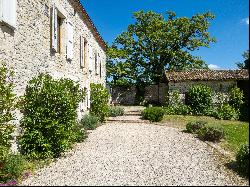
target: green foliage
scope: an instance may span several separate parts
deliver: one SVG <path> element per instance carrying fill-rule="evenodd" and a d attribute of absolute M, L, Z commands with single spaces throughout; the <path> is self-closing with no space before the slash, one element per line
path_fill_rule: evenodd
<path fill-rule="evenodd" d="M 195 121 L 187 123 L 186 128 L 187 132 L 192 133 L 198 133 L 200 129 L 204 127 L 207 123 L 208 122 L 202 121 Z"/>
<path fill-rule="evenodd" d="M 238 113 L 233 107 L 228 104 L 224 104 L 220 105 L 217 109 L 217 110 L 214 115 L 216 118 L 226 120 L 237 120 L 239 117 Z"/>
<path fill-rule="evenodd" d="M 195 68 L 207 68 L 207 65 L 198 57 L 193 56 L 190 52 L 197 50 L 201 47 L 209 47 L 210 42 L 215 42 L 215 39 L 211 37 L 208 31 L 210 24 L 210 20 L 214 20 L 214 15 L 209 12 L 202 14 L 196 14 L 190 18 L 184 17 L 177 17 L 175 13 L 168 11 L 167 14 L 167 18 L 160 14 L 150 11 L 146 12 L 142 11 L 134 12 L 135 23 L 129 25 L 127 30 L 119 35 L 115 40 L 108 54 L 109 58 L 108 58 L 112 65 L 111 71 L 108 74 L 115 79 L 124 78 L 132 80 L 135 82 L 158 83 L 161 79 L 166 67 L 169 70 L 183 70 Z"/>
<path fill-rule="evenodd" d="M 16 179 L 21 176 L 27 167 L 27 162 L 23 155 L 17 154 L 15 154 L 9 153 L 5 158 L 1 165 L 1 162 L 0 165 L 0 183 L 2 182 L 6 182 L 13 179 Z"/>
<path fill-rule="evenodd" d="M 183 102 L 181 100 L 180 95 L 178 91 L 174 91 L 168 98 L 168 105 L 165 109 L 165 113 L 169 115 L 185 115 L 189 114 L 190 110 L 189 106 L 183 104 Z"/>
<path fill-rule="evenodd" d="M 203 85 L 193 85 L 188 91 L 186 95 L 186 103 L 190 108 L 192 113 L 196 115 L 209 115 L 211 112 L 213 103 L 212 96 L 212 90 L 209 86 Z"/>
<path fill-rule="evenodd" d="M 103 122 L 108 115 L 109 109 L 109 98 L 110 96 L 108 91 L 103 85 L 99 84 L 93 84 L 93 83 L 90 85 L 91 89 L 91 99 L 90 97 L 91 102 L 91 106 L 90 113 L 98 117 L 101 122 Z"/>
<path fill-rule="evenodd" d="M 22 153 L 26 154 L 30 157 L 35 158 L 41 158 L 56 157 L 69 148 L 79 137 L 79 131 L 76 131 L 77 127 L 77 112 L 78 104 L 85 94 L 82 90 L 80 90 L 79 84 L 75 84 L 72 80 L 64 79 L 55 80 L 49 75 L 42 74 L 29 81 L 24 98 L 24 104 L 23 109 L 24 115 L 21 121 L 21 126 L 23 129 L 23 134 L 19 139 L 21 147 Z"/>
<path fill-rule="evenodd" d="M 152 122 L 158 122 L 162 120 L 164 115 L 164 109 L 160 107 L 151 107 L 147 108 L 142 111 L 142 115 L 144 119 L 149 120 Z"/>
<path fill-rule="evenodd" d="M 244 52 L 242 56 L 243 56 L 244 60 L 244 62 L 240 62 L 236 63 L 239 69 L 249 69 L 249 50 L 248 50 Z"/>
<path fill-rule="evenodd" d="M 87 130 L 93 130 L 97 128 L 98 122 L 98 118 L 95 116 L 90 114 L 86 114 L 86 116 L 85 114 L 81 120 L 81 125 Z"/>
<path fill-rule="evenodd" d="M 238 152 L 236 156 L 236 161 L 238 170 L 240 173 L 246 175 L 244 176 L 248 176 L 249 174 L 249 144 L 245 145 L 244 144 Z"/>
<path fill-rule="evenodd" d="M 207 124 L 198 131 L 198 137 L 202 140 L 206 141 L 210 141 L 214 142 L 218 141 L 222 138 L 224 137 L 224 131 L 223 127 L 219 126 L 221 125 Z"/>
<path fill-rule="evenodd" d="M 244 103 L 243 98 L 244 100 L 244 95 L 242 90 L 239 89 L 241 88 L 233 87 L 235 88 L 230 89 L 229 94 L 229 105 L 230 105 L 239 113 L 241 108 Z"/>
<path fill-rule="evenodd" d="M 13 89 L 14 87 L 12 78 L 13 76 L 13 72 L 9 70 L 8 69 L 6 65 L 7 64 L 2 63 L 1 65 L 0 63 L 0 161 L 2 157 L 3 158 L 5 154 L 11 146 L 12 134 L 14 130 L 14 125 L 10 123 L 14 118 L 13 114 L 12 113 L 16 106 L 15 100 L 16 102 L 15 94 L 13 94 Z"/>
<path fill-rule="evenodd" d="M 109 107 L 109 117 L 123 116 L 124 114 L 124 108 L 116 106 L 114 107 Z"/>

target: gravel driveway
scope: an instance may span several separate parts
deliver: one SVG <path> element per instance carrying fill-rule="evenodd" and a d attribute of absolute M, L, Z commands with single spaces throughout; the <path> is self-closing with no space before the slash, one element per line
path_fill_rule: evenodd
<path fill-rule="evenodd" d="M 59 159 L 58 161 L 43 169 L 38 171 L 36 175 L 31 177 L 22 183 L 22 185 L 39 185 L 43 186 L 48 185 L 105 185 L 176 185 L 236 185 L 235 183 L 224 170 L 220 168 L 212 151 L 205 143 L 195 138 L 191 135 L 182 132 L 177 129 L 150 124 L 116 123 L 102 125 L 91 133 L 85 142 L 77 145 L 74 150 L 70 151 L 67 157 Z"/>

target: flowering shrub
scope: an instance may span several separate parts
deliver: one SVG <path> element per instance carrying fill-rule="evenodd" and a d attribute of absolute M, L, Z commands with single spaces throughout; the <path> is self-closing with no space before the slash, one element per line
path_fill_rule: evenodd
<path fill-rule="evenodd" d="M 90 113 L 98 117 L 101 122 L 103 122 L 108 115 L 109 109 L 109 98 L 110 96 L 108 91 L 105 87 L 100 84 L 93 84 L 93 83 L 90 85 L 91 89 L 91 98 L 90 96 L 91 104 Z"/>
<path fill-rule="evenodd" d="M 78 84 L 75 84 L 72 80 L 66 79 L 55 80 L 49 75 L 42 74 L 29 81 L 24 98 L 24 104 L 23 109 L 24 115 L 21 121 L 21 126 L 23 129 L 23 134 L 19 139 L 22 153 L 23 153 L 33 158 L 41 158 L 56 157 L 58 156 L 72 145 L 75 141 L 79 140 L 80 129 L 77 122 L 77 110 L 80 100 L 84 97 L 85 93 L 80 89 Z"/>

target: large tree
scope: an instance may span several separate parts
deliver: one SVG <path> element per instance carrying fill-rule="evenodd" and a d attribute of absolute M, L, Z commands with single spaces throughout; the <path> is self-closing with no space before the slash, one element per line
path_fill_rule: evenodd
<path fill-rule="evenodd" d="M 244 58 L 244 62 L 241 62 L 237 63 L 238 68 L 241 69 L 249 69 L 249 50 L 248 50 L 244 52 L 242 56 Z"/>
<path fill-rule="evenodd" d="M 201 47 L 209 47 L 210 42 L 215 42 L 214 38 L 210 37 L 208 30 L 210 24 L 209 21 L 214 19 L 214 15 L 210 12 L 195 15 L 190 18 L 186 17 L 182 17 L 178 18 L 174 12 L 167 12 L 167 18 L 160 14 L 151 11 L 147 12 L 139 11 L 134 13 L 135 23 L 128 26 L 127 30 L 119 35 L 115 40 L 109 50 L 108 57 L 108 76 L 112 77 L 117 80 L 120 79 L 128 79 L 132 80 L 136 83 L 159 83 L 165 70 L 183 70 L 195 68 L 207 68 L 207 66 L 203 60 L 199 57 L 193 56 L 190 52 L 197 50 Z"/>

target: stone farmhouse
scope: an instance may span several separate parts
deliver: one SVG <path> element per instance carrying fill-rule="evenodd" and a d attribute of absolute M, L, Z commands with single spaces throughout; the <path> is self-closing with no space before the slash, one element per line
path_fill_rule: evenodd
<path fill-rule="evenodd" d="M 156 85 L 149 85 L 144 88 L 144 101 L 147 103 L 155 103 L 166 104 L 167 100 L 171 96 L 173 92 L 178 91 L 180 94 L 182 101 L 185 102 L 185 95 L 189 88 L 193 85 L 204 84 L 209 86 L 217 93 L 221 93 L 226 95 L 230 87 L 237 86 L 243 90 L 246 99 L 248 100 L 249 96 L 249 75 L 248 70 L 208 70 L 202 69 L 204 70 L 175 71 L 166 71 L 163 79 L 164 81 Z M 130 87 L 116 87 L 112 88 L 112 102 L 115 104 L 123 104 L 134 105 L 136 102 L 136 96 L 137 90 L 135 86 Z"/>
<path fill-rule="evenodd" d="M 90 83 L 100 83 L 105 85 L 106 75 L 106 55 L 105 53 L 106 47 L 105 43 L 85 10 L 79 0 L 0 0 L 0 61 L 7 63 L 7 66 L 13 70 L 15 74 L 14 79 L 15 89 L 15 93 L 19 96 L 23 95 L 28 81 L 33 77 L 41 73 L 47 73 L 51 75 L 55 78 L 69 78 L 80 83 L 81 87 L 87 89 L 87 94 L 86 99 L 79 105 L 79 118 L 83 115 L 90 106 Z"/>

